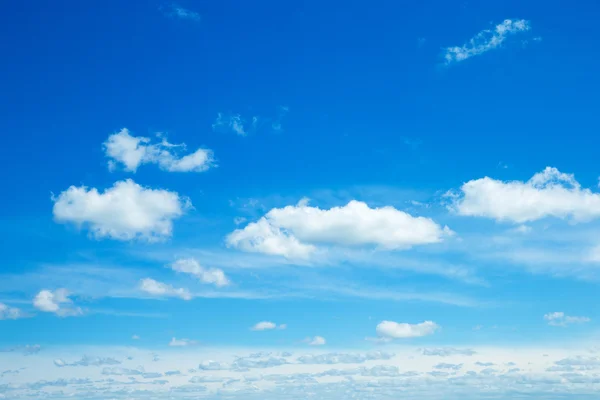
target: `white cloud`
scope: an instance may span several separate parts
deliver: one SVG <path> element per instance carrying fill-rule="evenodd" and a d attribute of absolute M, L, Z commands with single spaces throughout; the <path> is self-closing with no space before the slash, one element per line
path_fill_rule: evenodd
<path fill-rule="evenodd" d="M 230 114 L 218 113 L 217 117 L 215 121 L 212 126 L 213 130 L 216 131 L 226 132 L 230 131 L 235 133 L 241 136 L 246 136 L 248 132 L 247 128 L 244 127 L 245 121 L 239 114 Z M 258 117 L 253 117 L 252 124 L 253 129 L 258 121 Z"/>
<path fill-rule="evenodd" d="M 595 193 L 588 189 L 582 189 L 572 174 L 564 174 L 555 168 L 547 167 L 544 171 L 537 173 L 528 181 L 509 181 L 505 182 L 487 177 L 467 182 L 463 184 L 458 194 L 449 192 L 449 196 L 454 198 L 450 208 L 461 215 L 491 218 L 500 221 L 508 221 L 519 224 L 550 217 L 565 219 L 570 219 L 576 222 L 589 220 L 600 217 L 600 193 Z"/>
<path fill-rule="evenodd" d="M 197 344 L 197 342 L 193 340 L 182 338 L 183 339 L 178 339 L 174 337 L 173 337 L 169 343 L 169 346 L 176 347 L 184 347 L 193 345 Z"/>
<path fill-rule="evenodd" d="M 425 336 L 433 334 L 439 327 L 437 324 L 431 321 L 426 321 L 417 324 L 401 323 L 390 321 L 383 321 L 377 325 L 376 330 L 377 334 L 383 339 L 389 339 L 412 338 Z"/>
<path fill-rule="evenodd" d="M 531 29 L 529 21 L 525 20 L 513 20 L 507 19 L 495 26 L 493 30 L 487 29 L 480 32 L 462 46 L 446 47 L 444 56 L 446 64 L 463 61 L 471 57 L 482 54 L 486 52 L 500 47 L 507 38 L 510 35 L 530 30 Z"/>
<path fill-rule="evenodd" d="M 58 196 L 53 198 L 54 203 L 53 212 L 55 220 L 62 223 L 72 223 L 80 227 L 84 226 L 88 228 L 93 236 L 97 238 L 109 238 L 119 240 L 131 240 L 137 238 L 152 241 L 163 239 L 172 235 L 173 220 L 182 216 L 186 211 L 192 207 L 189 199 L 182 197 L 177 193 L 165 190 L 145 188 L 129 179 L 117 182 L 110 188 L 101 193 L 96 188 L 78 187 L 72 186 Z"/>
<path fill-rule="evenodd" d="M 306 343 L 312 346 L 318 346 L 325 345 L 326 343 L 326 339 L 320 336 L 315 336 L 312 338 L 308 338 L 303 341 Z"/>
<path fill-rule="evenodd" d="M 287 324 L 282 324 L 278 326 L 277 324 L 269 321 L 263 321 L 254 325 L 251 329 L 251 330 L 258 331 L 271 330 L 278 329 L 282 330 L 287 328 Z"/>
<path fill-rule="evenodd" d="M 309 206 L 305 198 L 296 205 L 273 209 L 256 222 L 252 222 L 242 229 L 237 229 L 227 237 L 227 244 L 245 251 L 279 255 L 289 258 L 307 258 L 318 249 L 313 244 L 329 244 L 345 246 L 356 246 L 373 245 L 385 249 L 406 249 L 413 246 L 440 242 L 444 237 L 453 234 L 448 227 L 441 227 L 432 220 L 424 217 L 414 217 L 409 214 L 389 206 L 378 208 L 371 208 L 365 203 L 353 200 L 345 206 L 332 208 L 327 210 Z"/>
<path fill-rule="evenodd" d="M 137 335 L 133 335 L 132 338 L 132 340 L 139 340 L 140 338 L 141 337 Z"/>
<path fill-rule="evenodd" d="M 160 169 L 171 172 L 202 172 L 207 170 L 214 165 L 213 151 L 206 149 L 199 149 L 192 153 L 182 156 L 177 155 L 177 149 L 186 149 L 186 144 L 172 144 L 162 137 L 161 143 L 151 144 L 151 139 L 147 137 L 139 137 L 131 136 L 127 128 L 123 128 L 120 132 L 110 135 L 108 139 L 103 145 L 106 155 L 109 159 L 109 169 L 115 169 L 118 165 L 122 165 L 126 171 L 135 172 L 140 165 L 145 164 L 157 164 Z"/>
<path fill-rule="evenodd" d="M 184 300 L 191 300 L 192 296 L 188 289 L 182 288 L 175 288 L 171 285 L 166 284 L 149 278 L 145 278 L 140 281 L 140 289 L 145 292 L 154 296 L 165 297 L 176 297 L 180 298 Z"/>
<path fill-rule="evenodd" d="M 560 326 L 565 327 L 570 324 L 581 323 L 585 323 L 590 322 L 590 318 L 581 316 L 569 316 L 562 312 L 552 312 L 544 315 L 544 319 L 547 321 L 549 325 L 554 326 Z"/>
<path fill-rule="evenodd" d="M 66 289 L 62 288 L 54 291 L 48 290 L 41 290 L 35 297 L 33 301 L 34 307 L 43 312 L 50 312 L 62 317 L 75 316 L 83 315 L 83 310 L 79 307 L 74 307 L 71 299 L 69 299 L 69 293 Z"/>
<path fill-rule="evenodd" d="M 175 271 L 192 275 L 204 283 L 212 284 L 218 287 L 226 286 L 230 284 L 229 280 L 221 269 L 213 268 L 208 269 L 201 266 L 198 261 L 192 258 L 180 259 L 170 265 L 170 268 Z"/>
<path fill-rule="evenodd" d="M 23 314 L 21 310 L 17 308 L 11 307 L 3 303 L 0 303 L 0 320 L 11 320 L 18 319 L 23 317 Z"/>

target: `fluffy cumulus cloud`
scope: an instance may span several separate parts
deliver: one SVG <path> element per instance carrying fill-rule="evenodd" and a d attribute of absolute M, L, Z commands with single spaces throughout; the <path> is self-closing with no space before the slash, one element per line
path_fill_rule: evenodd
<path fill-rule="evenodd" d="M 600 217 L 600 193 L 581 187 L 572 174 L 561 173 L 557 168 L 548 167 L 527 181 L 501 181 L 487 177 L 469 181 L 462 185 L 459 192 L 449 192 L 448 194 L 452 199 L 451 209 L 461 215 L 483 217 L 520 224 L 548 217 L 552 217 L 571 220 L 575 222 L 585 221 Z"/>
<path fill-rule="evenodd" d="M 48 290 L 42 290 L 34 297 L 33 304 L 35 308 L 43 312 L 53 313 L 62 317 L 83 315 L 83 310 L 79 307 L 74 306 L 73 302 L 69 297 L 69 293 L 66 289 L 62 288 L 54 291 Z"/>
<path fill-rule="evenodd" d="M 503 44 L 510 35 L 527 31 L 531 29 L 529 21 L 525 20 L 515 20 L 507 19 L 493 28 L 495 29 L 487 29 L 480 32 L 472 38 L 466 43 L 461 46 L 457 46 L 449 47 L 445 49 L 444 57 L 446 64 L 456 63 L 481 54 L 499 47 Z"/>
<path fill-rule="evenodd" d="M 263 322 L 259 322 L 252 327 L 251 326 L 251 330 L 257 331 L 261 331 L 279 329 L 286 329 L 287 325 L 286 324 L 282 324 L 278 325 L 275 323 L 268 321 L 261 321 Z"/>
<path fill-rule="evenodd" d="M 379 337 L 385 340 L 409 338 L 421 337 L 433 334 L 439 327 L 437 324 L 431 321 L 426 321 L 417 324 L 401 323 L 390 321 L 383 321 L 377 325 L 376 330 Z"/>
<path fill-rule="evenodd" d="M 213 268 L 206 268 L 200 265 L 200 263 L 195 259 L 190 258 L 186 259 L 180 259 L 169 266 L 174 271 L 191 275 L 204 283 L 214 285 L 218 287 L 226 286 L 230 284 L 229 280 L 221 269 Z"/>
<path fill-rule="evenodd" d="M 192 153 L 183 155 L 179 154 L 186 149 L 186 144 L 171 144 L 164 138 L 158 143 L 152 143 L 152 138 L 137 136 L 132 136 L 125 127 L 119 132 L 112 134 L 103 145 L 106 155 L 109 159 L 109 169 L 113 170 L 121 165 L 126 171 L 135 172 L 142 164 L 157 164 L 161 170 L 172 172 L 204 172 L 214 165 L 214 158 L 211 150 L 201 148 Z"/>
<path fill-rule="evenodd" d="M 273 209 L 256 222 L 252 222 L 242 229 L 236 230 L 227 237 L 227 243 L 244 251 L 257 252 L 274 255 L 279 255 L 289 258 L 306 258 L 316 251 L 318 243 L 343 246 L 374 246 L 384 249 L 406 249 L 414 246 L 440 242 L 446 236 L 452 234 L 448 227 L 442 227 L 429 218 L 421 217 L 414 217 L 407 213 L 389 206 L 380 208 L 370 208 L 365 202 L 351 201 L 345 206 L 323 209 L 309 206 L 307 200 L 302 200 L 297 205 Z"/>
<path fill-rule="evenodd" d="M 544 319 L 548 322 L 549 325 L 554 326 L 559 326 L 566 327 L 567 325 L 574 324 L 586 323 L 591 321 L 590 318 L 582 316 L 569 316 L 562 312 L 552 312 L 544 315 Z"/>
<path fill-rule="evenodd" d="M 23 317 L 23 313 L 22 312 L 19 308 L 11 307 L 3 303 L 0 303 L 0 320 L 11 320 L 18 319 Z"/>
<path fill-rule="evenodd" d="M 160 189 L 145 188 L 129 179 L 117 182 L 110 188 L 101 193 L 95 188 L 80 187 L 72 186 L 54 198 L 53 214 L 56 221 L 62 223 L 70 223 L 80 227 L 86 227 L 94 237 L 121 240 L 141 239 L 151 241 L 161 240 L 172 235 L 173 225 L 173 220 L 182 216 L 191 206 L 189 199 L 182 197 L 178 193 Z"/>
<path fill-rule="evenodd" d="M 184 300 L 191 300 L 193 297 L 188 289 L 182 288 L 175 288 L 171 285 L 160 282 L 150 278 L 145 278 L 140 281 L 139 289 L 144 292 L 156 297 L 175 297 L 180 298 Z"/>

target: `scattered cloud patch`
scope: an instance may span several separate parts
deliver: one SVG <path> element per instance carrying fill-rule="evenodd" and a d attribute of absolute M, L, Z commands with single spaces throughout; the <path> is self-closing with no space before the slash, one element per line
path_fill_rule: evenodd
<path fill-rule="evenodd" d="M 34 297 L 33 304 L 35 308 L 43 312 L 53 313 L 61 317 L 78 316 L 83 315 L 83 310 L 79 307 L 75 307 L 72 300 L 69 297 L 69 293 L 66 289 L 62 288 L 54 291 L 48 290 L 42 290 Z"/>
<path fill-rule="evenodd" d="M 0 320 L 15 320 L 23 317 L 24 315 L 22 311 L 19 308 L 11 307 L 3 303 L 0 303 Z"/>
<path fill-rule="evenodd" d="M 414 217 L 407 213 L 389 206 L 378 208 L 371 208 L 365 203 L 353 200 L 345 206 L 326 209 L 308 206 L 308 199 L 303 199 L 297 205 L 280 208 L 274 208 L 256 222 L 252 222 L 241 229 L 237 229 L 227 237 L 227 244 L 244 251 L 283 256 L 287 258 L 307 258 L 318 249 L 314 244 L 328 244 L 344 246 L 375 246 L 384 250 L 407 249 L 413 246 L 441 242 L 444 237 L 453 234 L 448 227 L 442 227 L 429 218 L 421 217 Z"/>
<path fill-rule="evenodd" d="M 60 358 L 54 360 L 54 365 L 61 368 L 64 367 L 76 367 L 81 366 L 85 367 L 92 366 L 115 365 L 121 364 L 121 362 L 113 358 L 92 357 L 84 356 L 79 360 L 69 363 Z"/>
<path fill-rule="evenodd" d="M 373 352 L 364 354 L 356 353 L 337 353 L 315 354 L 309 354 L 298 357 L 296 361 L 301 364 L 359 364 L 367 361 L 386 360 L 392 359 L 395 355 L 394 353 L 376 352 Z"/>
<path fill-rule="evenodd" d="M 401 323 L 390 321 L 383 321 L 377 325 L 376 330 L 379 337 L 383 340 L 387 340 L 411 338 L 427 336 L 432 334 L 439 329 L 438 325 L 432 321 L 426 321 L 417 324 Z"/>
<path fill-rule="evenodd" d="M 448 192 L 447 196 L 451 198 L 450 209 L 456 212 L 460 215 L 491 218 L 500 221 L 506 221 L 518 224 L 539 220 L 548 217 L 552 217 L 570 220 L 574 222 L 582 222 L 600 217 L 600 194 L 581 187 L 572 174 L 561 173 L 557 168 L 547 167 L 544 171 L 537 173 L 527 181 L 501 181 L 486 177 L 470 181 L 463 184 L 459 192 Z"/>
<path fill-rule="evenodd" d="M 140 338 L 141 337 L 137 335 L 133 335 L 132 338 L 132 340 L 139 340 Z"/>
<path fill-rule="evenodd" d="M 161 240 L 171 236 L 173 229 L 173 221 L 181 216 L 192 207 L 189 199 L 180 196 L 175 192 L 165 190 L 145 188 L 137 184 L 132 180 L 128 179 L 116 183 L 110 188 L 101 193 L 95 188 L 89 189 L 84 186 L 78 187 L 72 186 L 58 196 L 51 198 L 54 202 L 53 212 L 55 221 L 62 223 L 70 223 L 80 227 L 86 227 L 92 236 L 99 239 L 106 238 L 124 241 L 138 239 L 149 241 Z"/>
<path fill-rule="evenodd" d="M 548 325 L 566 327 L 567 325 L 574 324 L 586 323 L 591 321 L 591 319 L 587 317 L 579 316 L 569 316 L 562 312 L 552 312 L 544 315 L 544 320 L 548 321 Z"/>
<path fill-rule="evenodd" d="M 191 300 L 192 296 L 188 289 L 182 288 L 175 288 L 171 285 L 160 282 L 150 278 L 145 278 L 140 281 L 140 290 L 154 296 L 159 297 L 176 297 L 180 298 L 184 300 Z"/>
<path fill-rule="evenodd" d="M 223 287 L 230 284 L 229 280 L 221 269 L 213 268 L 203 268 L 196 259 L 192 258 L 180 259 L 169 266 L 174 271 L 191 275 L 195 277 L 203 283 L 210 284 L 219 287 Z"/>
<path fill-rule="evenodd" d="M 494 29 L 486 29 L 480 32 L 472 38 L 466 43 L 461 46 L 455 46 L 446 48 L 444 54 L 445 63 L 448 65 L 462 61 L 500 47 L 505 41 L 511 35 L 527 31 L 531 29 L 529 21 L 521 19 L 517 20 L 506 19 L 501 23 L 495 26 Z"/>
<path fill-rule="evenodd" d="M 160 143 L 152 143 L 152 138 L 131 136 L 128 129 L 124 128 L 122 130 L 109 136 L 108 140 L 102 145 L 109 160 L 109 169 L 113 170 L 121 165 L 126 171 L 135 172 L 142 164 L 157 164 L 161 170 L 172 172 L 203 172 L 214 166 L 214 156 L 211 150 L 201 148 L 192 153 L 184 155 L 178 154 L 186 149 L 186 144 L 171 144 L 163 136 Z"/>

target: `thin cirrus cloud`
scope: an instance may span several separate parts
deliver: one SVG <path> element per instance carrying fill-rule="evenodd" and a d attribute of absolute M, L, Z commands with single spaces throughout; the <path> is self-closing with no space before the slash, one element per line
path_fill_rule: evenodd
<path fill-rule="evenodd" d="M 421 217 L 414 217 L 407 213 L 388 206 L 380 208 L 371 208 L 365 203 L 353 200 L 344 206 L 325 209 L 309 206 L 307 200 L 303 199 L 297 205 L 280 208 L 274 208 L 256 222 L 250 223 L 242 229 L 237 229 L 227 237 L 227 244 L 243 251 L 283 256 L 287 258 L 309 258 L 317 249 L 316 244 L 327 244 L 345 246 L 375 246 L 386 250 L 407 249 L 413 246 L 437 243 L 447 236 L 452 235 L 452 231 L 447 227 L 442 227 L 429 218 Z"/>
<path fill-rule="evenodd" d="M 144 292 L 153 296 L 158 297 L 174 297 L 179 298 L 185 300 L 191 300 L 193 297 L 188 289 L 182 288 L 176 288 L 171 285 L 160 282 L 150 278 L 145 278 L 140 281 L 139 288 Z"/>
<path fill-rule="evenodd" d="M 201 281 L 202 283 L 211 284 L 218 287 L 223 287 L 229 285 L 230 281 L 222 270 L 217 268 L 206 268 L 200 265 L 200 264 L 195 258 L 189 258 L 187 259 L 180 259 L 169 265 L 169 267 L 174 271 L 191 275 Z"/>
<path fill-rule="evenodd" d="M 182 7 L 178 4 L 172 3 L 165 7 L 161 7 L 161 8 L 166 16 L 183 20 L 187 20 L 195 22 L 199 22 L 201 20 L 201 16 L 198 12 Z"/>
<path fill-rule="evenodd" d="M 444 53 L 444 57 L 446 65 L 457 63 L 500 47 L 505 41 L 511 35 L 527 31 L 531 29 L 530 22 L 524 19 L 516 20 L 507 19 L 493 28 L 495 29 L 486 29 L 478 33 L 466 43 L 461 46 L 454 46 L 446 48 Z"/>
<path fill-rule="evenodd" d="M 222 113 L 218 113 L 215 121 L 212 125 L 213 131 L 218 132 L 225 132 L 223 133 L 231 132 L 241 136 L 245 136 L 257 128 L 259 119 L 258 116 L 253 116 L 251 121 L 246 121 L 240 114 Z"/>
<path fill-rule="evenodd" d="M 55 221 L 62 223 L 70 223 L 80 227 L 86 227 L 92 236 L 98 239 L 106 238 L 125 241 L 136 239 L 151 241 L 156 241 L 171 237 L 173 228 L 173 221 L 181 216 L 192 207 L 189 199 L 181 196 L 177 193 L 166 190 L 146 188 L 141 186 L 130 179 L 123 181 L 116 182 L 112 187 L 100 193 L 96 188 L 79 187 L 72 186 L 58 195 L 51 198 L 54 202 L 53 212 Z"/>
<path fill-rule="evenodd" d="M 197 344 L 197 341 L 192 340 L 184 338 L 178 339 L 174 337 L 173 337 L 169 343 L 169 346 L 174 347 L 183 347 L 192 346 Z"/>
<path fill-rule="evenodd" d="M 33 304 L 35 308 L 43 312 L 53 313 L 61 317 L 78 316 L 83 315 L 83 310 L 79 307 L 74 306 L 73 301 L 69 298 L 70 294 L 66 289 L 62 288 L 53 291 L 44 289 L 37 293 L 33 301 Z"/>
<path fill-rule="evenodd" d="M 127 128 L 123 128 L 122 130 L 111 135 L 103 145 L 106 157 L 109 158 L 108 166 L 111 171 L 121 166 L 125 171 L 134 172 L 143 164 L 157 164 L 161 170 L 172 172 L 204 172 L 215 165 L 213 153 L 210 149 L 199 148 L 195 152 L 184 155 L 177 154 L 186 149 L 186 144 L 171 144 L 163 137 L 159 143 L 153 143 L 151 138 L 139 136 L 132 136 Z"/>
<path fill-rule="evenodd" d="M 278 106 L 276 113 L 274 116 L 263 117 L 255 115 L 248 119 L 239 114 L 233 113 L 227 113 L 219 112 L 212 126 L 214 132 L 230 133 L 234 133 L 240 136 L 246 136 L 259 130 L 263 130 L 266 127 L 275 133 L 280 133 L 284 130 L 282 123 L 283 120 L 289 111 L 289 107 L 285 106 Z"/>
<path fill-rule="evenodd" d="M 283 324 L 277 325 L 276 323 L 268 321 L 261 321 L 250 328 L 251 330 L 256 331 L 262 331 L 280 329 L 278 330 L 283 330 L 287 328 L 287 324 Z"/>
<path fill-rule="evenodd" d="M 439 325 L 432 321 L 426 321 L 417 324 L 403 323 L 399 323 L 392 321 L 383 321 L 376 326 L 376 331 L 381 341 L 389 341 L 395 339 L 401 339 L 421 337 L 431 335 L 435 333 L 439 329 Z"/>
<path fill-rule="evenodd" d="M 571 324 L 578 324 L 590 322 L 591 320 L 590 318 L 582 316 L 569 316 L 562 312 L 553 312 L 544 315 L 544 320 L 548 321 L 548 325 L 555 326 L 565 327 Z"/>
<path fill-rule="evenodd" d="M 583 222 L 600 217 L 600 193 L 584 188 L 575 180 L 574 175 L 563 173 L 555 168 L 547 167 L 527 181 L 503 181 L 486 177 L 465 182 L 458 192 L 448 192 L 447 196 L 452 199 L 448 209 L 456 212 L 460 215 L 482 217 L 519 224 L 538 220 L 548 217 L 568 219 L 574 222 Z"/>
<path fill-rule="evenodd" d="M 0 303 L 0 320 L 13 320 L 18 319 L 23 317 L 23 313 L 19 308 L 11 307 L 3 303 Z"/>

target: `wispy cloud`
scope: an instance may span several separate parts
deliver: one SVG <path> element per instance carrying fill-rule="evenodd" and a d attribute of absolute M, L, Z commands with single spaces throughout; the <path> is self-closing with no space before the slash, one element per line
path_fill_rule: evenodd
<path fill-rule="evenodd" d="M 171 4 L 163 8 L 165 14 L 170 17 L 193 21 L 198 22 L 202 19 L 199 13 L 182 7 L 176 4 Z"/>
<path fill-rule="evenodd" d="M 548 322 L 549 325 L 554 326 L 558 326 L 565 327 L 570 324 L 577 324 L 590 322 L 590 318 L 581 316 L 569 316 L 562 312 L 552 312 L 544 315 L 544 319 Z"/>
<path fill-rule="evenodd" d="M 530 30 L 530 22 L 524 19 L 516 20 L 507 19 L 493 28 L 495 29 L 486 29 L 480 32 L 472 38 L 466 43 L 461 46 L 455 46 L 446 48 L 444 52 L 444 58 L 447 65 L 454 63 L 463 61 L 467 59 L 497 48 L 501 46 L 510 35 Z"/>

